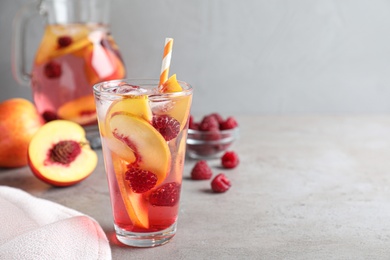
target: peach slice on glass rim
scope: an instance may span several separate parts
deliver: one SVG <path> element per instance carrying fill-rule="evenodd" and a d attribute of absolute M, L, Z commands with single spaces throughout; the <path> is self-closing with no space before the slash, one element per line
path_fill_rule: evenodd
<path fill-rule="evenodd" d="M 163 93 L 169 93 L 178 92 L 182 91 L 182 88 L 178 82 L 176 76 L 176 74 L 173 74 L 172 76 L 168 78 L 168 80 L 163 83 L 161 89 L 159 90 Z"/>
<path fill-rule="evenodd" d="M 147 203 L 144 199 L 143 194 L 136 193 L 132 191 L 132 190 L 125 179 L 125 173 L 127 170 L 126 162 L 125 162 L 119 157 L 115 154 L 112 154 L 112 159 L 116 178 L 118 185 L 119 190 L 129 217 L 135 226 L 145 228 L 149 228 L 148 207 Z"/>
<path fill-rule="evenodd" d="M 163 137 L 151 124 L 140 118 L 128 113 L 118 112 L 119 113 L 114 113 L 109 121 L 109 126 L 114 137 L 127 145 L 133 153 L 135 157 L 134 165 L 143 170 L 149 171 L 155 174 L 157 178 L 156 186 L 158 186 L 166 177 L 170 169 L 171 163 L 171 154 L 167 143 Z"/>
<path fill-rule="evenodd" d="M 64 104 L 59 108 L 57 112 L 58 116 L 62 119 L 69 120 L 77 123 L 81 125 L 86 125 L 90 124 L 95 123 L 97 119 L 95 102 L 93 95 L 87 95 L 68 102 Z"/>
<path fill-rule="evenodd" d="M 28 164 L 34 175 L 45 182 L 57 186 L 69 186 L 75 184 L 88 177 L 96 167 L 98 158 L 96 152 L 91 149 L 86 138 L 84 129 L 76 123 L 65 120 L 55 120 L 47 123 L 40 128 L 33 137 L 29 145 L 28 152 Z"/>

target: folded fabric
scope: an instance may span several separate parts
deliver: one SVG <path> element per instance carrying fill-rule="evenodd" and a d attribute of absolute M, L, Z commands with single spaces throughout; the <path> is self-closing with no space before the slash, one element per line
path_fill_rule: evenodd
<path fill-rule="evenodd" d="M 74 210 L 50 201 L 34 197 L 22 190 L 5 186 L 0 186 L 0 259 L 24 259 L 22 260 L 36 259 L 111 259 L 111 250 L 106 235 L 98 223 L 92 218 Z"/>

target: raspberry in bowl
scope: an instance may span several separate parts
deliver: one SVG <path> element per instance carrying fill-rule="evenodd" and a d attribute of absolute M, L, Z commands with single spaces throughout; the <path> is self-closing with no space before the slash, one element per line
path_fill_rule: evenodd
<path fill-rule="evenodd" d="M 187 140 L 187 156 L 194 159 L 207 159 L 220 158 L 227 150 L 239 137 L 239 129 L 237 121 L 234 117 L 229 117 L 225 119 L 217 113 L 213 113 L 205 116 L 198 122 L 195 121 L 191 115 L 190 119 Z"/>

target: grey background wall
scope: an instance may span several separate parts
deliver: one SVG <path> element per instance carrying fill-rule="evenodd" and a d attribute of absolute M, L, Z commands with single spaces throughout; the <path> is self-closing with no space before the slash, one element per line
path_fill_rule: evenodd
<path fill-rule="evenodd" d="M 294 0 L 246 0 L 242 1 L 230 0 L 112 0 L 111 11 L 111 30 L 120 48 L 127 67 L 129 77 L 158 77 L 161 64 L 162 50 L 165 37 L 175 38 L 171 69 L 181 79 L 190 82 L 195 88 L 193 114 L 202 114 L 215 111 L 225 114 L 327 114 L 390 113 L 390 1 L 380 0 Z M 19 96 L 31 99 L 30 89 L 19 85 L 13 78 L 10 63 L 12 20 L 17 10 L 30 0 L 0 0 L 0 100 Z M 41 35 L 32 28 L 30 40 L 29 52 L 34 52 Z"/>

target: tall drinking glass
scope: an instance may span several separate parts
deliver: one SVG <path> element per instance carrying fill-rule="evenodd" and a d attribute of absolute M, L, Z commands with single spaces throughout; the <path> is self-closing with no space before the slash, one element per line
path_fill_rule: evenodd
<path fill-rule="evenodd" d="M 115 229 L 118 240 L 127 245 L 139 247 L 148 247 L 161 245 L 167 242 L 175 235 L 178 212 L 186 145 L 188 122 L 192 97 L 192 87 L 184 82 L 179 82 L 182 90 L 178 92 L 168 93 L 162 93 L 158 91 L 158 80 L 132 80 L 118 80 L 103 82 L 93 86 L 103 153 L 109 188 Z"/>

